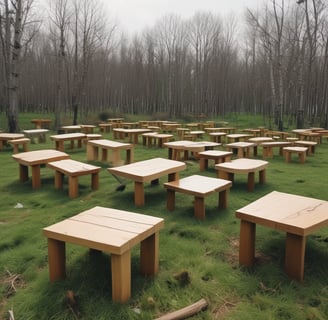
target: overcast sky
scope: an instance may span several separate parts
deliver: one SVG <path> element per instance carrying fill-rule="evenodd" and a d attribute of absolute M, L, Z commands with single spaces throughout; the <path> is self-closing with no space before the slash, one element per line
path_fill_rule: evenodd
<path fill-rule="evenodd" d="M 260 6 L 264 0 L 106 0 L 105 2 L 112 17 L 118 20 L 120 27 L 131 33 L 141 31 L 146 27 L 152 27 L 156 21 L 166 14 L 171 13 L 178 14 L 181 18 L 185 19 L 193 16 L 194 13 L 198 11 L 210 11 L 215 14 L 220 13 L 223 17 L 231 13 L 242 14 L 246 7 L 254 9 Z"/>

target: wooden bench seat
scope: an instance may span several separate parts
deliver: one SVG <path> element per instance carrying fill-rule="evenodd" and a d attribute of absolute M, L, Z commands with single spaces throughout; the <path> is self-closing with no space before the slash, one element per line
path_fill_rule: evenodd
<path fill-rule="evenodd" d="M 175 208 L 175 192 L 179 192 L 187 194 L 194 196 L 194 214 L 195 218 L 200 219 L 205 219 L 205 197 L 217 192 L 219 193 L 219 203 L 218 201 L 219 208 L 227 208 L 227 203 L 228 191 L 232 184 L 231 181 L 215 178 L 208 177 L 197 175 L 193 175 L 182 179 L 165 183 L 164 182 L 164 186 L 167 190 L 167 209 L 171 211 Z"/>
<path fill-rule="evenodd" d="M 22 138 L 18 139 L 8 140 L 8 143 L 12 145 L 13 145 L 13 152 L 14 154 L 19 153 L 19 146 L 22 146 L 24 152 L 27 152 L 28 150 L 28 144 L 29 144 L 31 140 L 28 138 Z"/>
<path fill-rule="evenodd" d="M 99 186 L 99 172 L 101 168 L 96 166 L 69 159 L 65 160 L 56 161 L 48 163 L 48 167 L 55 170 L 55 188 L 58 189 L 62 188 L 63 184 L 63 176 L 67 175 L 69 179 L 69 197 L 74 198 L 78 196 L 78 178 L 79 176 L 91 174 L 91 186 L 92 190 L 97 190 Z"/>

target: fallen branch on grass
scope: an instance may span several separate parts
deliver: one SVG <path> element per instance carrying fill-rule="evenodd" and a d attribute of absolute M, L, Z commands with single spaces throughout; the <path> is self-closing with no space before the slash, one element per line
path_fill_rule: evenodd
<path fill-rule="evenodd" d="M 202 311 L 206 309 L 208 305 L 207 301 L 204 299 L 200 299 L 200 300 L 193 304 L 181 309 L 171 313 L 162 316 L 156 319 L 157 320 L 174 320 L 185 319 Z"/>

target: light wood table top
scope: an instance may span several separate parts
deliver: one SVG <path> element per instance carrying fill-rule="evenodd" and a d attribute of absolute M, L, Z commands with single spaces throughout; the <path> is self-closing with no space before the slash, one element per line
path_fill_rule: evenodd
<path fill-rule="evenodd" d="M 239 259 L 241 264 L 250 265 L 254 263 L 255 243 L 255 224 L 259 224 L 273 229 L 283 231 L 287 233 L 285 262 L 285 269 L 288 275 L 293 278 L 299 280 L 303 280 L 304 270 L 305 242 L 305 237 L 324 226 L 328 225 L 328 201 L 280 192 L 274 191 L 236 211 L 236 217 L 241 219 L 241 233 Z"/>
<path fill-rule="evenodd" d="M 186 164 L 183 162 L 161 158 L 155 158 L 146 160 L 133 163 L 113 168 L 109 168 L 107 169 L 111 174 L 125 178 L 133 180 L 135 183 L 135 205 L 144 205 L 144 183 L 154 181 L 165 175 L 168 175 L 168 181 L 178 180 L 179 176 L 179 172 L 186 168 Z"/>
<path fill-rule="evenodd" d="M 32 188 L 39 188 L 41 185 L 40 170 L 41 164 L 46 164 L 50 162 L 55 161 L 67 159 L 71 156 L 63 152 L 51 149 L 45 149 L 43 150 L 38 150 L 20 153 L 12 155 L 13 159 L 19 163 L 19 174 L 20 182 L 24 182 L 28 180 L 28 167 L 31 166 L 32 176 Z"/>
<path fill-rule="evenodd" d="M 131 292 L 131 248 L 141 242 L 141 272 L 146 275 L 153 275 L 158 272 L 159 254 L 159 231 L 164 227 L 164 219 L 155 217 L 111 208 L 106 208 L 97 206 L 74 216 L 52 225 L 43 229 L 43 233 L 48 239 L 48 252 L 50 280 L 54 281 L 65 277 L 66 272 L 65 247 L 66 242 L 83 246 L 96 250 L 103 251 L 111 254 L 112 284 L 112 300 L 119 302 L 125 302 L 130 298 Z"/>

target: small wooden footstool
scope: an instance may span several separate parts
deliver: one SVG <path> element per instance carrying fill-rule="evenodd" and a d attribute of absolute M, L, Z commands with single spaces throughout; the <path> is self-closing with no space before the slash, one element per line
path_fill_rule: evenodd
<path fill-rule="evenodd" d="M 304 147 L 308 148 L 308 149 L 306 153 L 308 154 L 306 155 L 310 155 L 315 153 L 315 148 L 317 144 L 317 142 L 304 140 L 299 140 L 295 142 L 295 146 Z"/>
<path fill-rule="evenodd" d="M 167 209 L 171 211 L 175 209 L 175 192 L 179 192 L 195 196 L 194 197 L 194 215 L 196 219 L 205 219 L 205 198 L 215 192 L 218 192 L 219 196 L 219 203 L 218 201 L 219 208 L 227 208 L 228 190 L 232 185 L 231 181 L 215 178 L 208 177 L 197 175 L 193 175 L 179 180 L 164 183 L 164 186 L 167 190 Z"/>
<path fill-rule="evenodd" d="M 286 162 L 288 163 L 291 162 L 291 157 L 292 153 L 294 153 L 298 154 L 299 159 L 300 163 L 304 163 L 306 158 L 306 153 L 308 149 L 309 148 L 303 147 L 298 147 L 294 146 L 296 147 L 287 147 L 283 148 L 284 153 Z"/>
<path fill-rule="evenodd" d="M 8 140 L 8 143 L 13 145 L 13 153 L 15 154 L 19 153 L 19 146 L 21 145 L 23 149 L 24 152 L 27 152 L 28 150 L 28 144 L 30 143 L 30 139 L 28 138 L 22 138 L 18 139 Z"/>
<path fill-rule="evenodd" d="M 74 198 L 78 196 L 78 178 L 79 176 L 91 174 L 91 186 L 92 190 L 97 190 L 99 186 L 99 172 L 101 168 L 96 166 L 91 165 L 77 161 L 69 159 L 65 160 L 56 161 L 48 163 L 48 167 L 55 170 L 55 188 L 58 189 L 62 188 L 63 184 L 63 176 L 67 175 L 69 179 L 69 197 Z"/>

